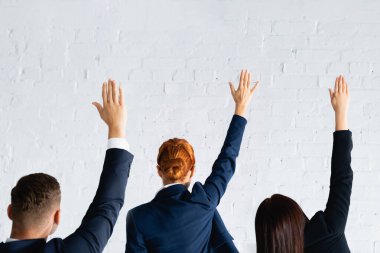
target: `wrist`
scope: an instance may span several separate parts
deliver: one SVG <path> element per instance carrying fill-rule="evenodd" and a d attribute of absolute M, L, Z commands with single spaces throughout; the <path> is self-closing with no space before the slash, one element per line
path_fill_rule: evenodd
<path fill-rule="evenodd" d="M 347 117 L 346 113 L 336 113 L 335 116 L 335 129 L 336 131 L 343 130 L 348 130 Z"/>
<path fill-rule="evenodd" d="M 341 121 L 345 121 L 347 118 L 347 113 L 337 112 L 335 114 L 335 119 Z"/>
<path fill-rule="evenodd" d="M 240 116 L 245 117 L 246 111 L 246 106 L 242 105 L 238 105 L 238 103 L 235 107 L 235 114 Z"/>
<path fill-rule="evenodd" d="M 125 131 L 124 129 L 126 128 L 119 126 L 111 126 L 113 127 L 109 127 L 108 135 L 108 139 L 113 138 L 125 138 Z"/>

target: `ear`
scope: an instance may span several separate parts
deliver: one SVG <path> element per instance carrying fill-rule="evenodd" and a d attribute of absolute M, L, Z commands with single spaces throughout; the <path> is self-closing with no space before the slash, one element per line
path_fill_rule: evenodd
<path fill-rule="evenodd" d="M 162 178 L 163 178 L 162 171 L 161 173 L 160 166 L 158 165 L 156 166 L 157 170 L 157 174 Z"/>
<path fill-rule="evenodd" d="M 56 231 L 58 226 L 60 222 L 60 209 L 56 210 L 53 216 L 53 221 L 54 221 L 50 232 L 49 235 L 51 235 Z"/>
<path fill-rule="evenodd" d="M 10 220 L 12 220 L 12 213 L 13 209 L 12 211 L 12 206 L 13 205 L 9 204 L 7 210 L 7 214 Z"/>
<path fill-rule="evenodd" d="M 60 224 L 60 216 L 61 218 L 60 213 L 60 209 L 59 209 L 55 212 L 54 217 L 54 223 L 58 225 Z"/>
<path fill-rule="evenodd" d="M 194 176 L 195 172 L 195 165 L 189 170 L 191 171 L 190 178 L 192 178 Z"/>

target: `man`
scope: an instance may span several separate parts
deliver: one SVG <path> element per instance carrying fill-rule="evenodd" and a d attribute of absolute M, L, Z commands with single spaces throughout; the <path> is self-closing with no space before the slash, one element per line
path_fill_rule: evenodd
<path fill-rule="evenodd" d="M 125 190 L 133 155 L 127 151 L 128 147 L 125 137 L 126 113 L 122 88 L 117 89 L 115 81 L 109 79 L 108 83 L 103 83 L 102 92 L 103 106 L 96 102 L 92 104 L 98 109 L 100 116 L 108 126 L 108 149 L 106 153 L 103 169 L 96 194 L 78 229 L 66 238 L 55 238 L 47 242 L 47 237 L 54 232 L 60 221 L 60 200 L 61 194 L 59 184 L 55 178 L 42 173 L 28 175 L 21 178 L 11 192 L 11 203 L 8 208 L 8 215 L 12 222 L 12 229 L 10 237 L 5 243 L 0 243 L 0 253 L 21 253 L 50 252 L 95 253 L 102 252 L 111 234 L 120 210 L 123 206 Z"/>

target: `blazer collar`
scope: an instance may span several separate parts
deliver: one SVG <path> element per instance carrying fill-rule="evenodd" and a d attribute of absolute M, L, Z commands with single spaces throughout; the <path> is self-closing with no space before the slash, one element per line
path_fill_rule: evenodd
<path fill-rule="evenodd" d="M 188 190 L 186 186 L 182 184 L 176 184 L 165 188 L 164 188 L 157 193 L 154 199 L 155 200 L 157 200 L 172 197 L 178 195 L 182 195 L 182 193 L 187 192 L 188 192 Z"/>
<path fill-rule="evenodd" d="M 44 239 L 32 239 L 28 240 L 21 240 L 4 243 L 3 246 L 7 253 L 7 250 L 21 252 L 23 251 L 28 252 L 34 252 L 39 250 L 43 248 L 43 247 L 46 243 L 46 240 Z"/>

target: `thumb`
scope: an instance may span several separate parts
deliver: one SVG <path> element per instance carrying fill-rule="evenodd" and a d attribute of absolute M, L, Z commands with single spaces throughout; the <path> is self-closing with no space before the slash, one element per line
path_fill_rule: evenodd
<path fill-rule="evenodd" d="M 330 99 L 334 98 L 333 97 L 333 93 L 331 89 L 329 88 Z"/>
<path fill-rule="evenodd" d="M 95 106 L 101 116 L 101 113 L 103 109 L 101 105 L 97 102 L 93 102 L 91 103 Z"/>
<path fill-rule="evenodd" d="M 231 89 L 231 94 L 234 95 L 235 93 L 235 89 L 234 85 L 230 82 L 229 81 L 230 91 Z"/>
<path fill-rule="evenodd" d="M 253 94 L 257 88 L 259 83 L 261 82 L 257 81 L 256 81 L 253 88 L 250 89 L 250 92 Z"/>

